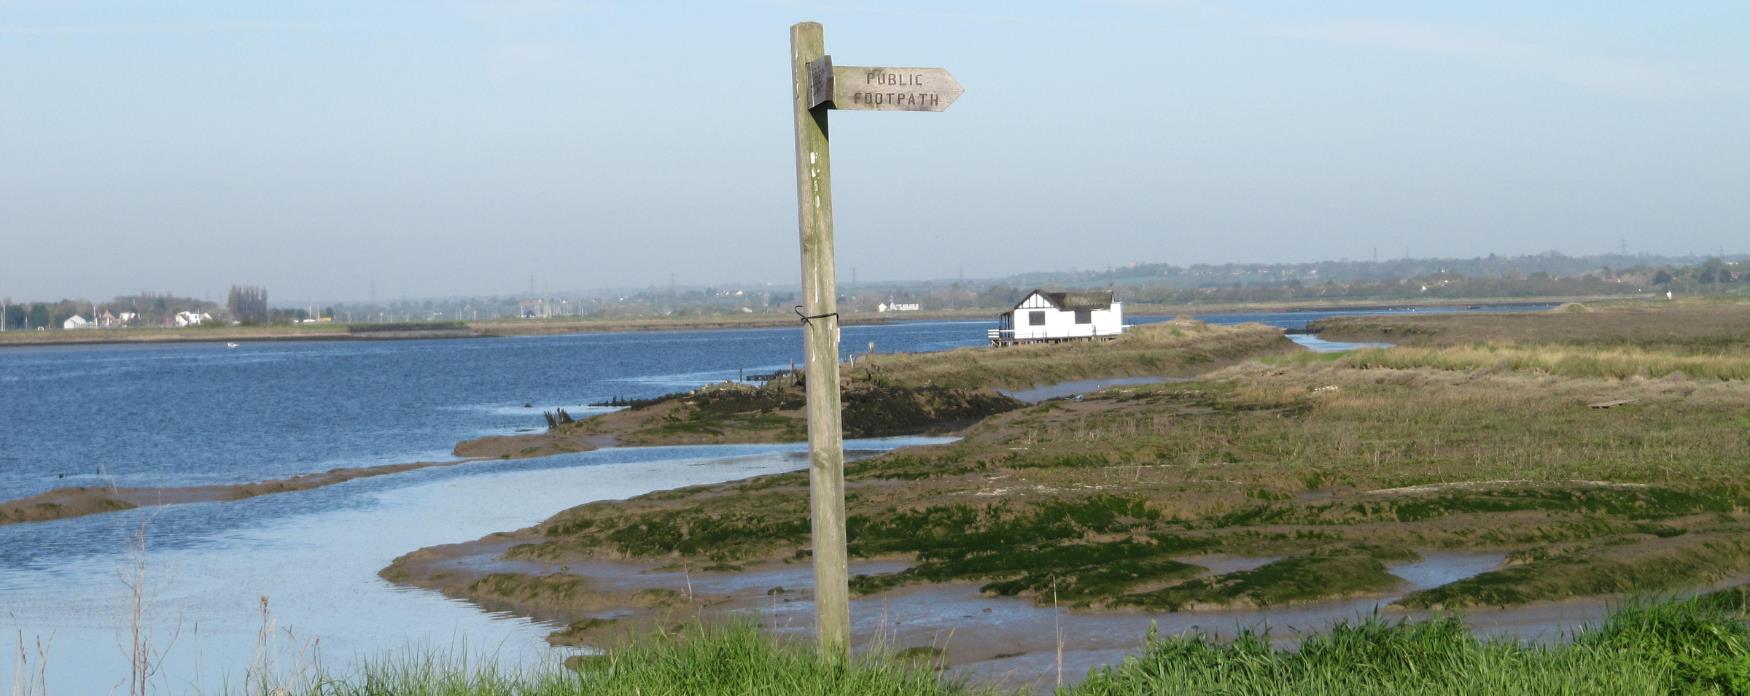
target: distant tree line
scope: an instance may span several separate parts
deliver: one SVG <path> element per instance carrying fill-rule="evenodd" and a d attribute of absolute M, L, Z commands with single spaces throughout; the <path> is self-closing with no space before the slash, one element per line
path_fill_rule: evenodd
<path fill-rule="evenodd" d="M 1706 294 L 1735 291 L 1750 282 L 1750 269 L 1730 263 L 1719 257 L 1710 257 L 1698 266 L 1682 267 L 1667 266 L 1657 269 L 1650 282 L 1662 288 L 1684 292 Z"/>
<path fill-rule="evenodd" d="M 212 303 L 193 298 L 179 297 L 166 293 L 141 292 L 141 294 L 119 296 L 107 302 L 95 302 L 95 314 L 110 313 L 116 320 L 116 325 L 131 327 L 159 327 L 171 325 L 177 312 L 216 313 L 220 309 Z M 54 302 L 5 303 L 4 317 L 0 319 L 7 331 L 62 328 L 65 321 L 75 315 L 90 320 L 95 320 L 93 302 L 82 299 L 64 299 Z"/>
<path fill-rule="evenodd" d="M 257 286 L 243 286 L 233 285 L 229 291 L 226 305 L 233 320 L 244 325 L 258 325 L 270 323 L 273 318 L 268 305 L 268 294 L 265 288 Z"/>

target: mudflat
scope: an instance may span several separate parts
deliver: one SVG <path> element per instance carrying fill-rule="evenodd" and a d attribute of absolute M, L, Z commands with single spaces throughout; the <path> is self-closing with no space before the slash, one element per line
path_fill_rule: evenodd
<path fill-rule="evenodd" d="M 345 467 L 322 472 L 266 481 L 235 484 L 183 487 L 113 487 L 91 486 L 58 488 L 25 498 L 0 503 L 0 525 L 61 519 L 150 506 L 203 502 L 238 500 L 270 494 L 312 489 L 356 479 L 397 473 L 430 467 L 451 466 L 465 463 L 470 460 L 403 463 L 368 467 Z"/>
<path fill-rule="evenodd" d="M 1750 356 L 1726 345 L 1750 305 L 1735 305 L 1733 319 L 1690 331 L 1684 342 L 1581 351 L 1561 333 L 1480 349 L 1468 344 L 1364 350 L 1331 356 L 1291 350 L 1226 352 L 1234 360 L 1160 360 L 1158 375 L 1205 363 L 1188 381 L 1128 385 L 996 412 L 966 429 L 958 442 L 902 450 L 847 466 L 848 531 L 858 596 L 877 602 L 947 587 L 1095 616 L 1327 606 L 1356 598 L 1387 602 L 1396 612 L 1520 609 L 1736 585 L 1750 577 L 1750 492 L 1740 473 L 1750 454 L 1743 414 L 1750 411 Z M 525 529 L 466 545 L 423 550 L 397 560 L 383 576 L 458 597 L 539 615 L 570 627 L 553 640 L 598 644 L 614 631 L 726 606 L 780 606 L 793 587 L 713 593 L 717 578 L 769 578 L 808 565 L 807 474 L 795 472 L 578 506 Z M 1004 350 L 987 350 L 974 357 L 897 356 L 887 367 L 888 384 L 965 388 L 1017 382 L 1031 371 L 1064 380 L 1110 375 L 1097 352 L 1058 360 L 1045 350 L 1010 364 Z M 1429 559 L 1479 553 L 1499 561 L 1458 573 L 1418 571 Z M 1183 324 L 1181 356 L 1237 336 Z M 676 571 L 692 590 L 674 590 Z M 1119 342 L 1080 347 L 1124 350 Z"/>

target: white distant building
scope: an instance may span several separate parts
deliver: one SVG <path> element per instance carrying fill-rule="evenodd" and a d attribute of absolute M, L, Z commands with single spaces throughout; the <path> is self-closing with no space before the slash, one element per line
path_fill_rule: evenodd
<path fill-rule="evenodd" d="M 1117 301 L 1112 291 L 1083 291 L 1051 292 L 1035 289 L 1010 311 L 999 315 L 998 328 L 990 330 L 989 338 L 993 347 L 1019 343 L 1052 342 L 1075 340 L 1107 339 L 1120 335 L 1124 330 L 1121 302 Z"/>
<path fill-rule="evenodd" d="M 878 312 L 920 311 L 921 305 L 917 303 L 884 303 L 877 305 Z"/>
<path fill-rule="evenodd" d="M 63 330 L 69 330 L 89 328 L 92 323 L 77 314 L 63 321 Z"/>
<path fill-rule="evenodd" d="M 110 310 L 106 309 L 95 318 L 95 325 L 100 328 L 119 328 L 127 325 L 137 317 L 136 313 L 130 312 L 112 313 Z"/>
<path fill-rule="evenodd" d="M 174 318 L 174 322 L 177 327 L 181 327 L 198 326 L 207 321 L 211 321 L 212 317 L 208 314 L 203 312 L 199 313 L 186 311 L 182 311 L 177 313 Z"/>

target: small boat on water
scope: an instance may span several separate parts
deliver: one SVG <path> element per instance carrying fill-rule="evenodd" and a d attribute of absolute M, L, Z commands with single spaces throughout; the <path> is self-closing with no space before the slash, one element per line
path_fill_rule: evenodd
<path fill-rule="evenodd" d="M 235 342 L 228 342 L 225 344 L 228 349 L 235 349 L 239 347 L 239 344 Z"/>

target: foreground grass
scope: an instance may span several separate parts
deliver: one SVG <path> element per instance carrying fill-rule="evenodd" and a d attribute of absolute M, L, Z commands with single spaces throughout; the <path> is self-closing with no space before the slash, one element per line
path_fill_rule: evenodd
<path fill-rule="evenodd" d="M 1411 623 L 1369 619 L 1306 638 L 1293 648 L 1279 648 L 1268 633 L 1245 633 L 1226 643 L 1203 636 L 1148 637 L 1140 652 L 1117 665 L 1094 670 L 1081 684 L 1058 690 L 1062 696 L 1109 696 L 1142 694 L 1750 694 L 1750 626 L 1742 613 L 1744 592 L 1733 590 L 1688 601 L 1632 604 L 1620 609 L 1601 626 L 1556 645 L 1529 645 L 1515 640 L 1477 638 L 1454 617 Z M 308 686 L 256 685 L 269 692 L 315 696 L 541 696 L 566 694 L 637 695 L 869 694 L 894 696 L 1002 693 L 942 676 L 939 664 L 920 664 L 884 651 L 846 661 L 820 658 L 808 644 L 773 641 L 744 624 L 648 637 L 603 654 L 520 674 L 419 656 L 370 663 L 350 679 L 323 678 Z"/>
<path fill-rule="evenodd" d="M 846 660 L 822 659 L 811 646 L 769 640 L 752 625 L 741 624 L 647 637 L 601 655 L 574 658 L 565 666 L 552 665 L 523 672 L 503 672 L 490 663 L 470 665 L 467 661 L 420 653 L 368 663 L 351 677 L 319 677 L 311 683 L 274 683 L 272 679 L 245 685 L 244 693 L 305 694 L 312 696 L 549 696 L 568 695 L 615 696 L 803 694 L 862 696 L 944 696 L 985 692 L 945 678 L 929 668 L 886 653 Z"/>
<path fill-rule="evenodd" d="M 1151 694 L 1750 694 L 1750 628 L 1739 614 L 1700 602 L 1630 605 L 1612 616 L 1601 629 L 1581 633 L 1569 644 L 1533 647 L 1516 641 L 1478 639 L 1453 617 L 1417 623 L 1391 623 L 1374 619 L 1306 639 L 1296 650 L 1275 650 L 1265 635 L 1247 634 L 1224 644 L 1199 637 L 1150 640 L 1143 653 L 1111 668 L 1098 670 L 1072 693 L 1092 695 Z"/>

